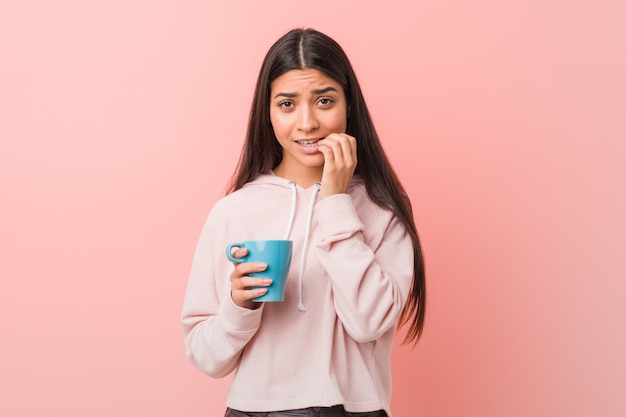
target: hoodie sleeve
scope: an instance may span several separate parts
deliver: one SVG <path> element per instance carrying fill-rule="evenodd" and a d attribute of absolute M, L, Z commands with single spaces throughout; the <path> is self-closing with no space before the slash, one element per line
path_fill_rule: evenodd
<path fill-rule="evenodd" d="M 376 207 L 376 211 L 365 207 L 358 214 L 350 194 L 338 194 L 324 199 L 315 206 L 322 239 L 315 245 L 318 258 L 330 277 L 336 312 L 348 334 L 358 342 L 365 342 L 377 339 L 395 325 L 407 299 L 413 275 L 413 246 L 409 234 L 399 220 L 388 212 Z M 366 234 L 372 237 L 366 242 Z M 369 226 L 365 231 L 364 223 Z"/>
<path fill-rule="evenodd" d="M 233 267 L 226 259 L 223 249 L 216 247 L 215 242 L 220 241 L 221 231 L 218 222 L 210 214 L 199 239 L 192 265 L 182 312 L 182 324 L 185 341 L 186 354 L 194 365 L 203 372 L 215 378 L 223 377 L 231 372 L 237 367 L 242 350 L 259 328 L 262 311 L 262 307 L 256 310 L 245 309 L 234 304 L 230 296 L 230 273 Z"/>

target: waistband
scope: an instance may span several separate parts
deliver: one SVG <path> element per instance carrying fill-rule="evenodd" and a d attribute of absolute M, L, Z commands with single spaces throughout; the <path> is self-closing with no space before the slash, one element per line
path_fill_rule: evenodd
<path fill-rule="evenodd" d="M 367 412 L 352 413 L 346 411 L 342 405 L 336 405 L 331 407 L 311 407 L 307 408 L 290 410 L 267 412 L 246 412 L 235 410 L 229 408 L 226 410 L 225 417 L 385 417 L 388 415 L 382 410 Z"/>

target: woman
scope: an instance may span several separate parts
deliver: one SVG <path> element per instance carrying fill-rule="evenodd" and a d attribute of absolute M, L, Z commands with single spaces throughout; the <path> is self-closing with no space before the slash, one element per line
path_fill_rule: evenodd
<path fill-rule="evenodd" d="M 423 259 L 409 199 L 385 157 L 354 72 L 342 48 L 330 37 L 311 29 L 296 29 L 285 34 L 268 51 L 259 74 L 245 143 L 229 193 L 212 208 L 199 240 L 192 267 L 182 315 L 187 355 L 198 368 L 216 379 L 235 371 L 228 397 L 226 416 L 390 416 L 391 381 L 390 356 L 397 323 L 410 323 L 405 342 L 418 342 L 424 322 L 425 286 Z M 257 303 L 252 300 L 264 294 L 270 281 L 247 276 L 266 267 L 262 264 L 249 262 L 229 263 L 224 252 L 227 244 L 248 239 L 292 239 L 293 245 L 292 263 L 283 303 Z M 245 249 L 239 249 L 233 254 L 237 259 L 246 255 Z"/>

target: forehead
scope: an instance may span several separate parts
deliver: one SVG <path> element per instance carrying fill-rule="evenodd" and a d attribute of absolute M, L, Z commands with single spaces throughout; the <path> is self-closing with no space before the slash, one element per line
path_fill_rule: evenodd
<path fill-rule="evenodd" d="M 343 92 L 341 85 L 332 78 L 328 76 L 324 73 L 316 69 L 306 69 L 302 70 L 298 69 L 288 71 L 278 77 L 272 82 L 271 87 L 272 93 L 283 92 L 295 93 L 298 92 L 305 92 L 326 87 L 334 87 L 338 92 Z"/>

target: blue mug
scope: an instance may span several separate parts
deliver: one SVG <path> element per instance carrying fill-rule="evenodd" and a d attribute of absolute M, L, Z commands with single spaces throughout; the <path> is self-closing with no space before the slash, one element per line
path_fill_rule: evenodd
<path fill-rule="evenodd" d="M 267 264 L 267 268 L 265 271 L 250 273 L 249 277 L 260 277 L 272 279 L 272 284 L 268 287 L 254 287 L 257 288 L 268 288 L 267 293 L 253 300 L 257 302 L 279 302 L 284 301 L 285 286 L 291 262 L 293 242 L 290 240 L 248 240 L 240 243 L 233 243 L 227 246 L 226 253 L 229 260 L 236 263 L 249 262 L 261 262 Z M 247 255 L 241 258 L 236 258 L 231 255 L 234 248 L 246 248 L 248 251 Z"/>

